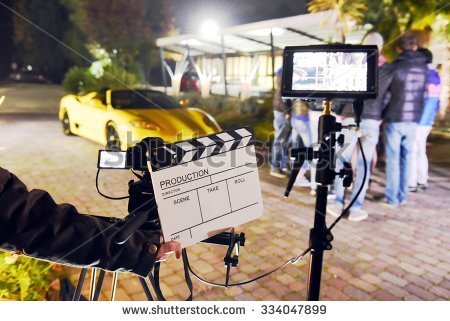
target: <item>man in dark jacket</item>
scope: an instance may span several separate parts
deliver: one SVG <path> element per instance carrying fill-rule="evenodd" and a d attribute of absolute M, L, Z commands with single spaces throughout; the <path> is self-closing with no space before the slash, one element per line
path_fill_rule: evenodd
<path fill-rule="evenodd" d="M 19 252 L 31 257 L 42 259 L 65 264 L 87 267 L 96 267 L 111 271 L 127 271 L 146 277 L 151 270 L 156 260 L 164 259 L 168 252 L 175 251 L 177 258 L 180 257 L 180 244 L 175 242 L 169 242 L 162 244 L 159 233 L 154 231 L 139 231 L 133 234 L 128 241 L 121 245 L 114 243 L 114 236 L 120 227 L 107 219 L 79 214 L 73 205 L 66 204 L 57 205 L 47 192 L 40 190 L 28 191 L 26 187 L 17 177 L 0 167 L 0 249 Z"/>
<path fill-rule="evenodd" d="M 378 101 L 383 102 L 386 94 L 390 94 L 390 99 L 383 112 L 384 130 L 384 136 L 386 151 L 386 179 L 385 202 L 395 207 L 407 200 L 408 188 L 409 159 L 416 132 L 417 123 L 420 119 L 422 113 L 426 91 L 427 71 L 426 57 L 421 53 L 417 51 L 417 42 L 415 36 L 408 32 L 400 37 L 397 44 L 399 55 L 393 62 L 381 67 L 380 71 L 388 75 L 379 89 Z"/>

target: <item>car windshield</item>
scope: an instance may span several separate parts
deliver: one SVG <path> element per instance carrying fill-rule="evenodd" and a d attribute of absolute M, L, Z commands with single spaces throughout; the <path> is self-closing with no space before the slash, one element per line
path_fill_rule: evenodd
<path fill-rule="evenodd" d="M 169 109 L 180 108 L 180 107 L 177 101 L 171 97 L 163 93 L 155 91 L 147 90 L 116 90 L 111 92 L 111 103 L 114 108 L 119 109 L 147 109 L 158 108 Z"/>

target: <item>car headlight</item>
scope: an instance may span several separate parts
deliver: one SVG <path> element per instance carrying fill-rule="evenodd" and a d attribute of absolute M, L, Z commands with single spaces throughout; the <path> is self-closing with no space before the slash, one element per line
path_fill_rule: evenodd
<path fill-rule="evenodd" d="M 155 124 L 149 121 L 140 119 L 136 119 L 129 122 L 130 125 L 137 128 L 141 128 L 150 130 L 159 131 L 159 127 Z"/>

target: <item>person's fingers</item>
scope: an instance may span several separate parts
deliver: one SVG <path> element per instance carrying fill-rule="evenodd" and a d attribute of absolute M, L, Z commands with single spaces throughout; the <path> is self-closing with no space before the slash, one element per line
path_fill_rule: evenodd
<path fill-rule="evenodd" d="M 169 242 L 162 244 L 167 247 L 166 248 L 165 253 L 170 252 L 174 252 L 181 251 L 181 246 L 178 242 L 170 241 Z"/>
<path fill-rule="evenodd" d="M 161 244 L 161 248 L 158 252 L 157 259 L 158 261 L 162 261 L 168 258 L 168 253 L 175 252 L 175 256 L 178 260 L 181 256 L 181 246 L 178 242 L 170 241 L 169 242 Z"/>
<path fill-rule="evenodd" d="M 168 255 L 163 255 L 157 258 L 158 263 L 159 262 L 164 262 L 166 259 L 167 261 Z"/>

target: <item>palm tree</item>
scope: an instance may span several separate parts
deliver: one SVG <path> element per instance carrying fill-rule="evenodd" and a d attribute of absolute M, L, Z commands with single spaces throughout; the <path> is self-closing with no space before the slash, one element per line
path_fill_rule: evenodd
<path fill-rule="evenodd" d="M 349 31 L 349 22 L 354 21 L 361 24 L 364 19 L 367 8 L 366 1 L 362 0 L 311 0 L 307 5 L 309 11 L 314 13 L 317 12 L 329 10 L 333 10 L 337 13 L 336 21 L 338 28 L 338 34 L 340 39 L 343 44 Z"/>
<path fill-rule="evenodd" d="M 333 10 L 337 13 L 336 21 L 338 32 L 342 42 L 345 42 L 346 35 L 349 31 L 349 22 L 353 21 L 360 25 L 371 25 L 372 29 L 367 32 L 376 31 L 383 35 L 385 42 L 385 47 L 383 51 L 389 58 L 393 58 L 396 54 L 395 47 L 396 39 L 404 32 L 413 29 L 421 31 L 421 35 L 425 37 L 429 37 L 430 25 L 433 29 L 433 33 L 437 33 L 445 34 L 447 39 L 450 32 L 450 24 L 447 23 L 450 19 L 450 2 L 446 0 L 338 0 L 311 0 L 307 5 L 310 12 L 316 12 L 328 10 Z M 438 16 L 442 22 L 439 26 L 435 26 Z"/>
<path fill-rule="evenodd" d="M 450 2 L 447 0 L 372 0 L 368 2 L 368 6 L 363 23 L 372 25 L 374 30 L 382 34 L 385 41 L 385 47 L 383 51 L 388 57 L 393 58 L 396 54 L 395 48 L 396 40 L 400 35 L 406 31 L 413 30 L 418 31 L 421 40 L 428 39 L 432 28 L 434 34 L 439 33 L 448 35 L 450 30 L 448 26 L 448 21 L 450 17 Z M 435 22 L 439 20 L 447 21 L 447 26 L 443 23 L 436 25 Z M 426 41 L 420 45 L 426 45 Z"/>

